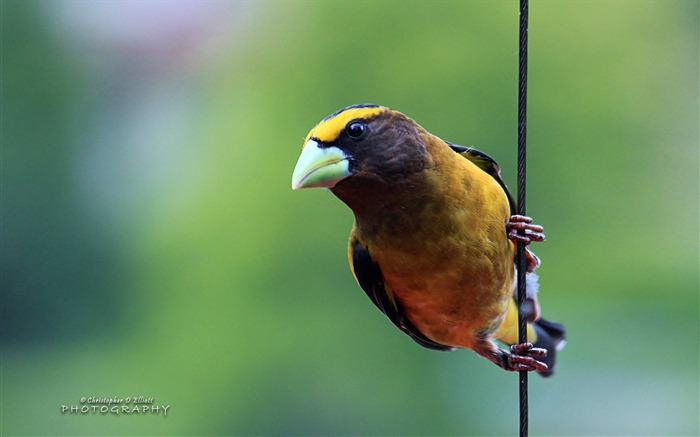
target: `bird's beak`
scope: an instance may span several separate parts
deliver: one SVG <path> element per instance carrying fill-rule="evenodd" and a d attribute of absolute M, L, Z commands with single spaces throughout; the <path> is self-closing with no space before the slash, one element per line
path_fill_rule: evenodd
<path fill-rule="evenodd" d="M 313 140 L 309 140 L 304 146 L 292 175 L 292 189 L 295 190 L 303 188 L 316 187 L 332 188 L 340 181 L 350 176 L 349 165 L 349 158 L 343 151 L 336 147 L 320 147 L 317 141 Z"/>

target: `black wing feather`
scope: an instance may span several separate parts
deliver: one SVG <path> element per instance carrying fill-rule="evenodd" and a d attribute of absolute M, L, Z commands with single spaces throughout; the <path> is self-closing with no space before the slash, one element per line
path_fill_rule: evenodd
<path fill-rule="evenodd" d="M 387 293 L 381 271 L 379 265 L 375 262 L 366 248 L 358 241 L 354 241 L 352 256 L 354 273 L 361 287 L 372 301 L 396 326 L 413 339 L 417 343 L 426 348 L 445 351 L 449 351 L 453 349 L 452 347 L 440 344 L 428 338 L 415 327 L 407 318 L 404 314 L 399 301 L 392 301 Z"/>

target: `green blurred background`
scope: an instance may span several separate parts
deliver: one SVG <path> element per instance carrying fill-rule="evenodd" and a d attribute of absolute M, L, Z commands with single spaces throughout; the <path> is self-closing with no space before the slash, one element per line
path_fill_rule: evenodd
<path fill-rule="evenodd" d="M 346 240 L 352 220 L 350 210 L 324 190 L 290 191 L 291 173 L 307 130 L 330 112 L 353 103 L 376 102 L 401 110 L 444 139 L 485 150 L 501 162 L 506 179 L 514 186 L 517 85 L 517 1 L 444 2 L 65 2 L 2 1 L 2 435 L 504 435 L 518 432 L 517 379 L 467 350 L 447 354 L 421 349 L 380 314 L 355 283 L 346 263 Z M 532 435 L 699 435 L 699 278 L 698 239 L 699 168 L 698 1 L 536 1 L 530 5 L 529 157 L 528 212 L 547 228 L 548 241 L 535 249 L 542 258 L 540 295 L 546 317 L 566 323 L 570 340 L 554 379 L 530 378 L 530 428 Z M 157 405 L 169 405 L 168 415 L 61 414 L 60 407 L 88 397 L 152 397 Z"/>

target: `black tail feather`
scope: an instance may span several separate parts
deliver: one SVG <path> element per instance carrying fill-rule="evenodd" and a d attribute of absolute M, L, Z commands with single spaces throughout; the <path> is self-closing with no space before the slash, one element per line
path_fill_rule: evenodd
<path fill-rule="evenodd" d="M 557 352 L 563 348 L 565 344 L 565 329 L 563 325 L 558 323 L 549 321 L 544 319 L 540 319 L 534 323 L 535 331 L 537 336 L 537 340 L 533 346 L 537 348 L 545 348 L 548 352 L 547 357 L 541 360 L 550 368 L 545 372 L 538 373 L 544 377 L 550 377 L 554 372 Z"/>

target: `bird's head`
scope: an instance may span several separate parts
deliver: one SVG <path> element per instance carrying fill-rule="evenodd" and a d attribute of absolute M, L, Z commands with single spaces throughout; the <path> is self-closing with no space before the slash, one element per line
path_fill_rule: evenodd
<path fill-rule="evenodd" d="M 344 108 L 326 117 L 307 134 L 301 154 L 292 175 L 292 186 L 294 190 L 312 187 L 324 187 L 330 189 L 341 198 L 343 192 L 351 191 L 357 194 L 367 189 L 375 191 L 388 188 L 413 174 L 426 168 L 430 161 L 424 140 L 427 132 L 412 120 L 401 113 L 382 106 L 366 104 Z"/>

